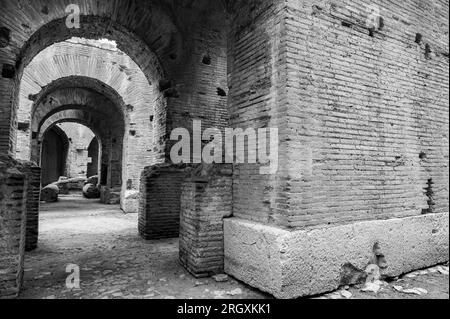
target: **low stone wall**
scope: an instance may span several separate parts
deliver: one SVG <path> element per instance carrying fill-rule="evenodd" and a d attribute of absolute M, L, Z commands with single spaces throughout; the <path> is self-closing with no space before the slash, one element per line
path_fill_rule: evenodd
<path fill-rule="evenodd" d="M 209 171 L 206 176 L 194 176 L 189 178 L 183 183 L 181 201 L 180 242 L 180 261 L 183 266 L 196 277 L 203 277 L 224 272 L 224 262 L 223 221 L 224 217 L 229 217 L 232 213 L 232 170 L 227 168 Z"/>
<path fill-rule="evenodd" d="M 355 272 L 363 272 L 374 256 L 374 246 L 385 258 L 388 267 L 382 271 L 384 276 L 392 277 L 445 262 L 449 260 L 449 214 L 432 214 L 406 218 L 361 222 L 343 225 L 309 228 L 295 231 L 291 231 L 234 218 L 225 220 L 225 272 L 254 287 L 271 294 L 278 298 L 293 298 L 318 294 L 332 291 L 348 283 L 348 270 L 351 269 Z"/>
<path fill-rule="evenodd" d="M 27 191 L 27 177 L 20 171 L 21 165 L 17 162 L 8 156 L 0 155 L 0 298 L 13 298 L 18 295 L 23 281 L 23 269 L 25 245 L 26 219 L 26 213 L 27 199 L 25 195 Z"/>

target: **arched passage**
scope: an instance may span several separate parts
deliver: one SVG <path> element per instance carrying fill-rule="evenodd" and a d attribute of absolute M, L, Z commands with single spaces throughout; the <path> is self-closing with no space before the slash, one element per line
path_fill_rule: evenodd
<path fill-rule="evenodd" d="M 173 128 L 180 127 L 191 128 L 193 119 L 204 119 L 205 126 L 222 128 L 227 124 L 228 118 L 225 95 L 216 93 L 227 91 L 226 35 L 228 31 L 222 0 L 218 5 L 210 1 L 176 2 L 163 0 L 150 2 L 138 0 L 99 1 L 88 0 L 80 4 L 81 14 L 81 28 L 72 30 L 65 25 L 65 4 L 57 0 L 48 1 L 47 10 L 43 10 L 39 3 L 30 3 L 29 7 L 13 1 L 5 0 L 5 9 L 0 15 L 3 21 L 7 21 L 7 27 L 15 31 L 6 53 L 5 60 L 14 70 L 14 75 L 0 84 L 12 94 L 3 103 L 10 111 L 1 128 L 8 127 L 5 137 L 0 137 L 0 149 L 15 153 L 17 125 L 17 114 L 19 103 L 19 85 L 26 68 L 40 52 L 51 45 L 74 38 L 105 39 L 116 41 L 118 49 L 130 56 L 144 73 L 145 77 L 152 85 L 156 93 L 153 101 L 154 115 L 136 112 L 136 105 L 125 102 L 126 108 L 136 113 L 136 120 L 150 118 L 149 127 L 153 128 L 153 142 L 147 150 L 133 152 L 135 162 L 129 162 L 130 166 L 144 165 L 149 166 L 162 162 L 169 161 L 169 134 Z M 130 119 L 130 127 L 125 128 L 125 135 L 137 146 L 146 133 L 135 129 L 136 123 Z M 20 19 L 14 20 L 8 19 L 4 12 L 11 14 L 19 12 Z M 22 96 L 33 98 L 40 89 Z M 148 160 L 149 149 L 153 154 L 154 161 Z M 41 86 L 44 87 L 60 77 L 56 77 Z M 74 73 L 78 76 L 90 77 L 90 74 Z M 29 123 L 25 122 L 20 122 L 20 127 L 25 128 Z M 161 187 L 167 187 L 167 181 L 162 181 Z M 128 187 L 129 183 L 123 182 L 122 187 Z M 130 183 L 132 188 L 137 188 L 136 183 Z M 66 77 L 74 74 L 62 74 Z"/>
<path fill-rule="evenodd" d="M 69 140 L 66 134 L 58 126 L 54 126 L 45 133 L 42 140 L 41 170 L 42 168 L 41 178 L 41 182 L 43 186 L 56 182 L 61 176 L 65 176 L 67 159 L 69 146 Z"/>
<path fill-rule="evenodd" d="M 35 145 L 36 150 L 32 153 L 40 154 L 39 146 L 46 132 L 57 124 L 64 122 L 73 122 L 85 125 L 92 130 L 100 142 L 101 148 L 101 163 L 102 167 L 107 167 L 106 171 L 108 175 L 99 177 L 102 180 L 106 180 L 105 186 L 114 189 L 120 189 L 122 182 L 122 168 L 123 148 L 122 143 L 124 131 L 120 119 L 115 119 L 108 114 L 97 111 L 81 106 L 70 106 L 68 109 L 63 106 L 61 109 L 50 116 L 40 125 L 39 132 Z M 116 127 L 112 131 L 110 127 Z"/>
<path fill-rule="evenodd" d="M 18 149 L 17 156 L 22 159 L 28 159 L 30 151 L 27 144 L 31 137 L 36 131 L 38 123 L 33 118 L 41 118 L 62 104 L 68 104 L 101 105 L 105 108 L 111 108 L 112 102 L 123 115 L 127 133 L 124 140 L 124 163 L 128 163 L 123 169 L 122 181 L 131 181 L 133 186 L 131 193 L 137 192 L 138 188 L 140 175 L 144 167 L 154 163 L 160 152 L 160 138 L 154 137 L 155 132 L 163 132 L 163 123 L 155 113 L 159 106 L 164 100 L 155 85 L 151 85 L 146 76 L 133 60 L 127 55 L 116 47 L 115 43 L 110 41 L 99 41 L 75 38 L 68 41 L 56 43 L 40 52 L 25 69 L 20 92 L 19 122 L 26 123 L 32 121 L 30 129 L 24 132 L 18 130 Z M 121 191 L 123 209 L 128 212 L 136 212 L 137 203 L 126 201 L 129 190 L 124 184 Z M 110 102 L 104 101 L 109 98 Z"/>

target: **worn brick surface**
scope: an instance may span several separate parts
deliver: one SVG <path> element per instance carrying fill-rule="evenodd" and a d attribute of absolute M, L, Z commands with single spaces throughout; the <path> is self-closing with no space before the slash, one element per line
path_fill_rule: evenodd
<path fill-rule="evenodd" d="M 192 274 L 198 277 L 207 276 L 213 274 L 223 273 L 224 269 L 224 249 L 223 218 L 232 216 L 232 170 L 227 167 L 213 169 L 205 176 L 201 176 L 193 174 L 184 181 L 182 187 L 180 220 L 180 261 Z"/>
<path fill-rule="evenodd" d="M 180 204 L 182 185 L 184 179 L 186 175 L 186 169 L 185 165 L 175 166 L 167 164 L 161 164 L 144 169 L 141 179 L 140 192 L 139 215 L 139 233 L 143 238 L 148 239 L 175 238 L 179 236 L 180 222 Z"/>
<path fill-rule="evenodd" d="M 27 177 L 16 168 L 22 166 L 11 158 L 4 155 L 0 155 L 0 298 L 8 298 L 17 296 L 22 285 L 25 244 L 26 214 L 27 206 L 27 199 L 26 195 L 27 189 Z"/>

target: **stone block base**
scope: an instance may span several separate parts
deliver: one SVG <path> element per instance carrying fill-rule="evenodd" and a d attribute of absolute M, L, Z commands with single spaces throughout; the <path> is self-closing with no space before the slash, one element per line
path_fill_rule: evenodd
<path fill-rule="evenodd" d="M 310 228 L 294 231 L 290 231 L 233 218 L 225 220 L 224 228 L 225 244 L 225 271 L 236 278 L 256 288 L 269 293 L 278 298 L 294 298 L 319 294 L 332 291 L 349 282 L 348 270 L 363 271 L 374 257 L 374 247 L 385 256 L 387 268 L 383 270 L 383 276 L 394 277 L 415 270 L 424 268 L 448 261 L 449 257 L 449 233 L 448 229 L 449 213 L 424 215 L 410 218 L 357 222 L 352 224 Z"/>

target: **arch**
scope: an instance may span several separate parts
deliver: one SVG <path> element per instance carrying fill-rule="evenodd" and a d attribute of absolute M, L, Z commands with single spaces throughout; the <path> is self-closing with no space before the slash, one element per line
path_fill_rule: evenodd
<path fill-rule="evenodd" d="M 101 155 L 101 164 L 108 167 L 106 181 L 106 186 L 110 188 L 120 188 L 122 184 L 122 176 L 123 146 L 122 142 L 124 133 L 123 126 L 119 128 L 120 123 L 109 121 L 107 114 L 87 109 L 82 107 L 76 108 L 68 108 L 63 107 L 60 111 L 47 118 L 40 128 L 40 131 L 37 139 L 37 143 L 34 143 L 33 152 L 34 156 L 39 156 L 40 152 L 40 143 L 47 132 L 59 123 L 70 122 L 81 124 L 91 129 L 100 143 Z M 109 128 L 117 126 L 117 130 L 112 130 Z"/>
<path fill-rule="evenodd" d="M 68 28 L 66 24 L 67 13 L 64 6 L 59 3 L 49 3 L 48 7 L 52 7 L 52 12 L 41 20 L 36 21 L 31 18 L 26 19 L 33 35 L 28 38 L 24 31 L 24 38 L 19 55 L 21 59 L 21 69 L 25 68 L 32 59 L 43 49 L 57 42 L 64 41 L 73 37 L 83 37 L 93 39 L 105 38 L 116 41 L 119 49 L 124 50 L 146 73 L 151 81 L 153 73 L 163 75 L 164 56 L 173 56 L 182 52 L 182 38 L 170 15 L 158 1 L 148 2 L 144 0 L 119 0 L 110 5 L 110 3 L 103 3 L 99 6 L 98 2 L 94 0 L 86 0 L 86 5 L 80 6 L 80 28 Z M 59 0 L 51 0 L 47 2 L 56 2 Z"/>
<path fill-rule="evenodd" d="M 64 104 L 91 105 L 119 105 L 125 121 L 125 129 L 129 134 L 124 134 L 123 163 L 129 163 L 123 170 L 122 180 L 131 181 L 137 191 L 140 175 L 144 167 L 154 164 L 157 156 L 163 149 L 160 137 L 165 135 L 165 99 L 156 85 L 150 85 L 144 73 L 132 59 L 109 43 L 104 44 L 114 47 L 106 52 L 112 56 L 106 56 L 97 42 L 84 39 L 73 38 L 69 41 L 54 44 L 40 52 L 30 63 L 25 70 L 20 91 L 20 106 L 19 118 L 21 122 L 31 121 L 31 130 L 27 132 L 19 132 L 18 137 L 21 141 L 21 148 L 17 154 L 20 159 L 29 159 L 31 150 L 27 149 L 27 143 L 23 141 L 29 141 L 31 136 L 37 132 L 39 123 L 43 119 L 52 114 L 53 110 Z M 125 184 L 121 193 L 127 192 Z M 126 211 L 131 212 L 135 210 L 136 205 L 131 209 Z M 100 95 L 104 95 L 103 102 Z M 158 135 L 154 138 L 155 131 Z M 107 102 L 108 98 L 112 103 Z"/>

